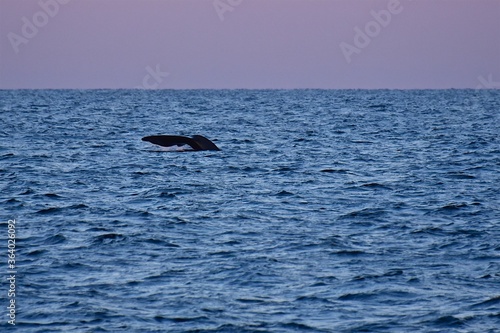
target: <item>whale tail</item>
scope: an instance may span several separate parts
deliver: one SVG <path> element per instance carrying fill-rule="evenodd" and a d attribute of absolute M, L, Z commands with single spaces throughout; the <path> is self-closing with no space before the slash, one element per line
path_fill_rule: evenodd
<path fill-rule="evenodd" d="M 182 136 L 162 135 L 155 136 L 147 136 L 142 138 L 142 141 L 146 141 L 158 145 L 166 147 L 188 145 L 196 151 L 207 150 L 220 150 L 213 142 L 206 138 L 200 135 L 195 135 L 191 138 Z"/>
<path fill-rule="evenodd" d="M 195 135 L 191 137 L 201 148 L 201 150 L 214 150 L 219 151 L 220 149 L 210 140 L 203 136 L 199 135 Z"/>

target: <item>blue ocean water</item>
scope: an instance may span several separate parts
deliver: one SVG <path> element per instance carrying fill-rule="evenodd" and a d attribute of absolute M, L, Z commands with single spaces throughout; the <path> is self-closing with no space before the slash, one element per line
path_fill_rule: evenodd
<path fill-rule="evenodd" d="M 24 332 L 499 332 L 500 320 L 500 90 L 371 91 L 359 90 L 233 90 L 151 91 L 103 90 L 87 91 L 42 90 L 36 91 L 0 91 L 0 208 L 4 264 L 7 260 L 7 220 L 17 219 L 16 331 Z M 156 134 L 205 135 L 222 148 L 220 152 L 172 152 L 140 140 L 143 136 Z M 7 322 L 7 283 L 1 284 L 1 331 L 12 328 Z M 6 264 L 0 273 L 4 282 L 8 276 Z"/>

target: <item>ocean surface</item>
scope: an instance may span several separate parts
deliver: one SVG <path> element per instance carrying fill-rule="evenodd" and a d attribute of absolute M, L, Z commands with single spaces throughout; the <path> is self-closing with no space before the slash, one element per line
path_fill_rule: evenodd
<path fill-rule="evenodd" d="M 0 331 L 27 332 L 500 332 L 500 91 L 488 90 L 338 90 L 87 90 L 0 91 L 0 223 L 2 251 Z M 213 140 L 222 151 L 176 152 L 141 141 L 141 137 L 154 134 L 203 135 Z M 8 323 L 8 220 L 16 219 L 16 327 Z"/>

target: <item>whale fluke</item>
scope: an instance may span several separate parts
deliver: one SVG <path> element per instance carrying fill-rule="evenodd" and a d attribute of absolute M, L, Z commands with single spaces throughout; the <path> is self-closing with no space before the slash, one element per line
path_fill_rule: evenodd
<path fill-rule="evenodd" d="M 142 141 L 146 141 L 158 145 L 166 147 L 188 145 L 193 148 L 194 151 L 209 150 L 220 150 L 213 142 L 206 138 L 200 135 L 195 135 L 190 138 L 189 137 L 169 135 L 157 135 L 155 136 L 147 136 L 142 138 Z"/>

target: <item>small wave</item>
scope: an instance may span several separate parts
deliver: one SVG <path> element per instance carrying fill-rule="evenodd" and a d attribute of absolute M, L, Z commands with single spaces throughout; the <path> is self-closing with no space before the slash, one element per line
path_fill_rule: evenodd
<path fill-rule="evenodd" d="M 437 235 L 441 235 L 445 234 L 445 232 L 442 228 L 436 227 L 425 227 L 427 228 L 423 228 L 416 230 L 412 231 L 411 234 L 424 234 Z"/>
<path fill-rule="evenodd" d="M 3 203 L 12 205 L 13 204 L 22 204 L 22 201 L 19 200 L 15 198 L 11 198 L 5 201 L 3 201 Z"/>
<path fill-rule="evenodd" d="M 235 300 L 242 303 L 258 304 L 261 303 L 265 303 L 266 301 L 266 300 L 254 298 L 239 298 Z"/>
<path fill-rule="evenodd" d="M 223 324 L 213 328 L 204 328 L 201 330 L 191 330 L 188 332 L 193 332 L 216 333 L 233 333 L 235 332 L 242 333 L 268 332 L 270 330 L 263 330 L 258 328 L 263 325 L 255 324 L 247 324 L 239 325 L 227 324 Z"/>
<path fill-rule="evenodd" d="M 377 109 L 381 111 L 388 109 L 386 108 L 392 105 L 388 104 L 385 104 L 381 103 L 383 104 L 372 104 L 367 107 L 374 109 Z"/>
<path fill-rule="evenodd" d="M 354 277 L 353 280 L 358 281 L 360 281 L 372 279 L 377 279 L 386 277 L 390 277 L 399 276 L 404 274 L 403 270 L 397 269 L 393 269 L 395 270 L 390 270 L 382 274 L 367 274 L 359 275 Z"/>
<path fill-rule="evenodd" d="M 379 208 L 365 208 L 359 210 L 353 211 L 340 216 L 339 219 L 356 218 L 372 218 L 381 216 L 385 214 L 387 212 L 383 209 Z"/>
<path fill-rule="evenodd" d="M 125 212 L 125 216 L 128 217 L 145 217 L 154 215 L 154 214 L 144 210 L 128 210 Z"/>
<path fill-rule="evenodd" d="M 289 330 L 304 332 L 309 331 L 313 331 L 318 332 L 317 328 L 305 324 L 294 322 L 287 322 L 289 323 L 284 323 L 279 326 L 281 326 L 286 329 L 291 329 Z"/>
<path fill-rule="evenodd" d="M 369 183 L 367 183 L 360 185 L 362 187 L 378 189 L 391 189 L 391 188 L 385 185 L 379 183 L 373 182 Z"/>
<path fill-rule="evenodd" d="M 362 255 L 367 254 L 367 252 L 360 250 L 342 250 L 338 251 L 334 251 L 330 253 L 333 255 L 344 256 L 358 256 Z"/>
<path fill-rule="evenodd" d="M 160 198 L 172 198 L 172 199 L 176 197 L 176 194 L 175 194 L 171 192 L 162 192 L 157 196 Z"/>
<path fill-rule="evenodd" d="M 371 144 L 375 143 L 373 141 L 363 140 L 351 140 L 351 143 L 364 144 Z"/>
<path fill-rule="evenodd" d="M 51 214 L 59 212 L 63 209 L 59 207 L 48 207 L 50 208 L 45 208 L 40 210 L 35 213 L 39 214 Z"/>
<path fill-rule="evenodd" d="M 472 206 L 477 206 L 481 205 L 481 204 L 477 202 L 469 203 L 461 202 L 463 203 L 449 203 L 439 208 L 438 209 L 438 210 L 443 211 L 454 211 L 458 210 Z"/>
<path fill-rule="evenodd" d="M 32 257 L 37 257 L 47 252 L 47 251 L 43 249 L 38 249 L 40 250 L 34 250 L 27 253 L 26 255 Z"/>
<path fill-rule="evenodd" d="M 474 179 L 477 177 L 475 176 L 461 172 L 448 172 L 446 176 L 447 178 L 456 179 Z"/>
<path fill-rule="evenodd" d="M 35 191 L 33 189 L 29 188 L 27 189 L 23 192 L 19 195 L 27 195 L 35 193 Z"/>
<path fill-rule="evenodd" d="M 472 305 L 473 308 L 482 307 L 488 307 L 493 306 L 500 305 L 500 295 L 499 295 L 491 298 L 482 302 L 477 303 Z"/>
<path fill-rule="evenodd" d="M 107 244 L 120 242 L 126 239 L 125 235 L 114 233 L 106 233 L 108 234 L 104 234 L 93 237 L 92 244 Z"/>
<path fill-rule="evenodd" d="M 465 322 L 461 319 L 451 315 L 446 315 L 448 316 L 442 316 L 435 320 L 433 324 L 440 326 L 453 327 L 462 326 Z"/>
<path fill-rule="evenodd" d="M 176 248 L 180 247 L 180 245 L 173 243 L 168 242 L 164 240 L 155 238 L 149 238 L 151 239 L 146 239 L 145 242 L 152 244 L 159 245 L 167 247 L 172 247 Z"/>
<path fill-rule="evenodd" d="M 369 292 L 364 293 L 362 292 L 360 293 L 347 293 L 342 295 L 338 297 L 338 300 L 344 301 L 348 301 L 355 300 L 355 301 L 360 300 L 366 300 L 377 296 L 378 294 L 379 293 Z"/>
<path fill-rule="evenodd" d="M 337 173 L 344 174 L 349 173 L 349 170 L 345 169 L 333 169 L 328 168 L 320 170 L 320 172 L 327 173 Z"/>
<path fill-rule="evenodd" d="M 353 328 L 348 331 L 350 332 L 388 332 L 393 331 L 395 330 L 391 330 L 391 326 L 390 323 L 365 323 L 367 324 L 362 324 L 358 326 L 354 326 Z M 410 331 L 406 331 L 404 332 L 408 332 Z"/>
<path fill-rule="evenodd" d="M 280 197 L 287 196 L 293 196 L 294 194 L 294 193 L 286 191 L 287 190 L 283 190 L 279 192 L 274 195 Z"/>
<path fill-rule="evenodd" d="M 446 210 L 444 211 L 451 210 L 456 210 L 462 208 L 467 207 L 467 205 L 462 203 L 460 204 L 456 204 L 452 203 L 441 207 L 439 210 Z"/>
<path fill-rule="evenodd" d="M 65 207 L 50 207 L 42 209 L 36 212 L 38 214 L 46 215 L 49 214 L 53 214 L 61 212 L 64 210 L 74 210 L 87 209 L 88 207 L 87 205 L 83 204 L 76 204 L 74 205 L 73 205 Z"/>
<path fill-rule="evenodd" d="M 91 267 L 85 264 L 73 262 L 69 262 L 61 266 L 62 269 L 67 270 L 76 270 L 80 271 L 80 270 L 89 268 Z"/>
<path fill-rule="evenodd" d="M 43 195 L 46 197 L 51 198 L 60 198 L 62 197 L 54 193 L 47 193 Z"/>
<path fill-rule="evenodd" d="M 488 232 L 472 229 L 464 229 L 460 228 L 462 229 L 458 229 L 451 232 L 452 235 L 465 235 L 469 237 L 481 237 L 489 234 Z"/>
<path fill-rule="evenodd" d="M 303 302 L 310 302 L 314 304 L 321 303 L 333 303 L 329 299 L 312 295 L 309 295 L 305 296 L 298 296 L 300 297 L 296 298 L 296 301 Z"/>
<path fill-rule="evenodd" d="M 208 320 L 209 318 L 205 316 L 191 317 L 167 317 L 159 315 L 158 315 L 154 317 L 154 320 L 161 323 L 166 321 L 176 323 L 180 323 L 196 321 L 204 320 Z"/>
<path fill-rule="evenodd" d="M 13 153 L 6 153 L 8 154 L 4 154 L 0 156 L 0 160 L 1 160 L 15 156 L 15 154 Z"/>
<path fill-rule="evenodd" d="M 222 251 L 209 252 L 208 255 L 211 256 L 215 256 L 225 258 L 230 258 L 237 257 L 237 253 L 234 251 L 226 251 L 222 250 Z"/>
<path fill-rule="evenodd" d="M 75 209 L 77 210 L 80 209 L 85 209 L 90 208 L 87 205 L 83 204 L 74 204 L 76 205 L 67 206 L 69 207 L 64 207 L 64 209 L 73 209 L 71 210 Z"/>
<path fill-rule="evenodd" d="M 34 104 L 36 103 L 32 104 L 31 103 L 30 107 L 35 109 L 42 108 L 47 108 L 50 106 L 46 104 Z"/>
<path fill-rule="evenodd" d="M 43 244 L 48 245 L 52 245 L 65 243 L 67 240 L 67 239 L 64 235 L 60 234 L 56 234 L 47 238 L 43 241 Z"/>
<path fill-rule="evenodd" d="M 294 168 L 288 167 L 280 167 L 278 168 L 273 170 L 273 171 L 278 172 L 287 172 L 294 171 Z"/>

